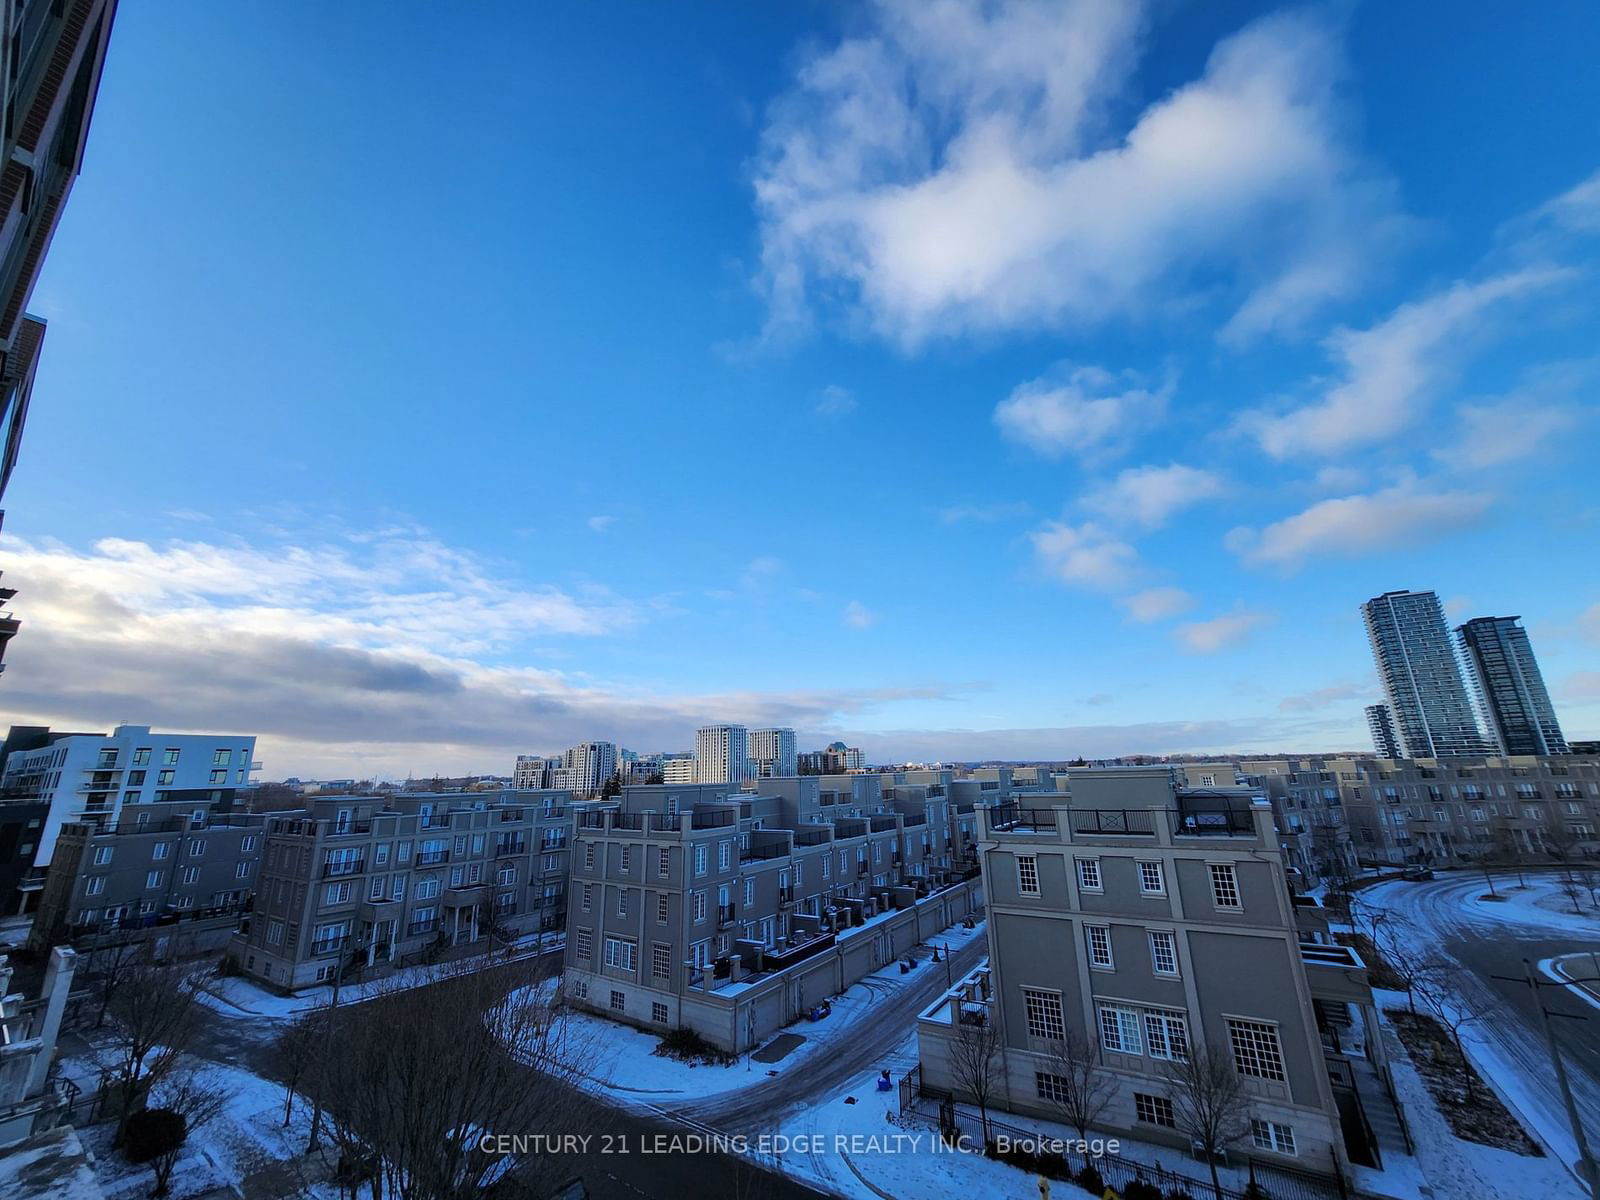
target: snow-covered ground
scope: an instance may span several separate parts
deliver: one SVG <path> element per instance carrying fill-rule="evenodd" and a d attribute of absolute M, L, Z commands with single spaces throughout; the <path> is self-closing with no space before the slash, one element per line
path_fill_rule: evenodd
<path fill-rule="evenodd" d="M 612 1102 L 651 1112 L 655 1102 L 676 1098 L 722 1095 L 754 1086 L 850 1036 L 878 1001 L 945 968 L 923 956 L 918 967 L 902 976 L 897 962 L 863 978 L 831 1001 L 831 1014 L 820 1022 L 800 1021 L 783 1031 L 805 1039 L 777 1063 L 763 1064 L 743 1056 L 730 1065 L 693 1065 L 655 1054 L 661 1036 L 574 1010 L 562 1017 L 567 1026 L 563 1036 L 569 1045 L 581 1047 L 584 1057 L 583 1074 L 591 1088 Z M 956 926 L 937 936 L 937 944 L 956 950 L 985 937 L 985 925 L 981 921 L 971 930 Z"/>

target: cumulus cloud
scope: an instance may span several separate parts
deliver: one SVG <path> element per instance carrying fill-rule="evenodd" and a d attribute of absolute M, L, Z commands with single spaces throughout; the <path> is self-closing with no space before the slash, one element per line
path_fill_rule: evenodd
<path fill-rule="evenodd" d="M 1547 364 L 1526 372 L 1516 388 L 1507 393 L 1463 403 L 1457 408 L 1455 422 L 1461 433 L 1456 440 L 1433 451 L 1435 458 L 1448 465 L 1469 468 L 1497 466 L 1533 455 L 1558 434 L 1569 431 L 1580 422 L 1581 397 L 1593 386 L 1600 361 L 1578 361 Z"/>
<path fill-rule="evenodd" d="M 1493 499 L 1489 493 L 1454 490 L 1430 490 L 1408 481 L 1376 492 L 1323 500 L 1292 516 L 1263 527 L 1259 532 L 1246 528 L 1234 529 L 1225 542 L 1248 563 L 1294 568 L 1316 555 L 1349 556 L 1401 546 L 1412 547 L 1481 522 Z"/>
<path fill-rule="evenodd" d="M 821 389 L 815 402 L 814 411 L 819 415 L 827 417 L 836 417 L 845 415 L 855 410 L 857 406 L 856 398 L 850 390 L 838 385 L 829 385 Z"/>
<path fill-rule="evenodd" d="M 1105 590 L 1126 586 L 1136 575 L 1138 555 L 1134 548 L 1093 523 L 1074 526 L 1064 522 L 1050 522 L 1030 534 L 1037 559 L 1046 570 L 1061 582 L 1074 586 Z"/>
<path fill-rule="evenodd" d="M 1270 621 L 1270 616 L 1266 613 L 1242 611 L 1205 620 L 1180 624 L 1173 632 L 1181 646 L 1191 653 L 1212 654 L 1242 644 L 1254 631 Z"/>
<path fill-rule="evenodd" d="M 1225 485 L 1220 475 L 1210 471 L 1173 463 L 1163 467 L 1152 465 L 1122 470 L 1113 482 L 1084 498 L 1083 505 L 1111 519 L 1126 521 L 1150 529 L 1158 528 L 1177 512 L 1222 494 Z"/>
<path fill-rule="evenodd" d="M 1190 609 L 1195 603 L 1194 597 L 1184 589 L 1173 587 L 1161 587 L 1142 590 L 1119 600 L 1133 620 L 1146 623 L 1167 619 Z"/>
<path fill-rule="evenodd" d="M 1129 374 L 1117 375 L 1096 366 L 1063 367 L 1057 374 L 1022 383 L 994 410 L 994 420 L 1005 438 L 1045 456 L 1058 457 L 1069 452 L 1084 456 L 1121 451 L 1134 436 L 1157 424 L 1170 395 L 1170 384 L 1153 390 Z"/>
<path fill-rule="evenodd" d="M 1029 515 L 1032 507 L 1026 502 L 998 502 L 986 504 L 953 505 L 939 509 L 939 520 L 945 524 L 957 524 L 965 522 L 985 523 Z"/>
<path fill-rule="evenodd" d="M 1285 712 L 1296 712 L 1321 710 L 1335 704 L 1365 698 L 1371 689 L 1353 683 L 1341 683 L 1287 696 L 1278 703 L 1279 710 Z"/>
<path fill-rule="evenodd" d="M 260 547 L 183 542 L 159 545 L 105 538 L 86 551 L 4 537 L 7 581 L 18 586 L 23 632 L 9 647 L 5 696 L 14 719 L 75 728 L 107 727 L 124 718 L 170 729 L 257 733 L 268 776 L 508 770 L 514 754 L 553 749 L 603 733 L 648 750 L 685 747 L 698 723 L 729 719 L 817 730 L 902 699 L 928 699 L 948 694 L 934 687 L 707 693 L 652 692 L 516 661 L 528 657 L 527 639 L 585 638 L 631 628 L 649 608 L 606 595 L 514 586 L 477 559 L 415 532 L 388 531 L 335 543 Z"/>
<path fill-rule="evenodd" d="M 1186 290 L 1230 296 L 1237 305 L 1226 334 L 1237 341 L 1294 324 L 1359 285 L 1369 256 L 1396 231 L 1394 189 L 1345 145 L 1336 91 L 1341 57 L 1335 33 L 1309 14 L 1276 15 L 1253 23 L 1216 45 L 1201 76 L 1114 125 L 1111 111 L 1137 69 L 1144 6 L 1127 0 L 969 5 L 962 0 L 878 0 L 860 33 L 802 59 L 792 87 L 771 107 L 753 180 L 762 240 L 758 284 L 770 303 L 768 335 L 805 327 L 819 302 L 838 302 L 867 328 L 908 348 L 938 335 L 1088 325 L 1110 316 L 1147 313 Z"/>
<path fill-rule="evenodd" d="M 1327 339 L 1326 348 L 1339 367 L 1339 377 L 1315 402 L 1283 414 L 1256 411 L 1243 415 L 1238 424 L 1269 454 L 1280 459 L 1301 455 L 1332 456 L 1391 438 L 1420 419 L 1437 391 L 1454 373 L 1492 310 L 1517 302 L 1570 279 L 1574 273 L 1564 268 L 1541 266 L 1518 270 L 1475 283 L 1461 282 L 1429 297 L 1402 305 L 1380 323 L 1363 330 L 1342 329 Z"/>
<path fill-rule="evenodd" d="M 856 600 L 850 600 L 845 607 L 842 618 L 845 624 L 854 629 L 863 630 L 875 625 L 878 619 L 877 614 L 867 608 Z"/>

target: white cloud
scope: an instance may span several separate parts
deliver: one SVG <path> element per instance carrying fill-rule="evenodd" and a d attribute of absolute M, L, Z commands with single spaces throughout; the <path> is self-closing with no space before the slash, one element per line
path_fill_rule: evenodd
<path fill-rule="evenodd" d="M 1127 521 L 1151 530 L 1162 526 L 1174 513 L 1222 494 L 1225 482 L 1216 473 L 1175 463 L 1165 467 L 1145 466 L 1122 471 L 1112 483 L 1085 497 L 1083 502 L 1085 506 L 1111 519 Z"/>
<path fill-rule="evenodd" d="M 1547 221 L 1565 230 L 1576 233 L 1600 233 L 1600 169 L 1583 181 L 1542 205 L 1534 214 L 1534 218 Z"/>
<path fill-rule="evenodd" d="M 593 531 L 597 533 L 605 533 L 614 525 L 618 518 L 614 515 L 596 515 L 588 518 L 586 524 Z"/>
<path fill-rule="evenodd" d="M 1219 616 L 1208 620 L 1181 624 L 1174 631 L 1174 636 L 1187 651 L 1198 654 L 1212 654 L 1241 644 L 1257 629 L 1270 621 L 1270 616 L 1264 613 L 1247 611 Z"/>
<path fill-rule="evenodd" d="M 1349 556 L 1401 546 L 1415 547 L 1426 541 L 1475 524 L 1483 518 L 1493 499 L 1488 493 L 1460 491 L 1430 491 L 1409 481 L 1376 492 L 1324 500 L 1258 531 L 1240 528 L 1230 532 L 1225 544 L 1250 563 L 1295 568 L 1313 555 Z"/>
<path fill-rule="evenodd" d="M 1098 589 L 1113 589 L 1125 586 L 1135 577 L 1139 556 L 1134 548 L 1093 523 L 1075 526 L 1062 522 L 1050 522 L 1030 534 L 1038 561 L 1059 580 L 1070 585 Z"/>
<path fill-rule="evenodd" d="M 852 392 L 848 389 L 838 385 L 829 385 L 820 390 L 813 410 L 819 415 L 827 417 L 836 417 L 845 415 L 855 410 L 857 406 L 857 402 Z"/>
<path fill-rule="evenodd" d="M 1319 688 L 1306 692 L 1287 696 L 1278 703 L 1279 710 L 1285 712 L 1312 711 L 1324 709 L 1333 705 L 1365 699 L 1372 691 L 1371 687 L 1352 683 L 1340 683 Z"/>
<path fill-rule="evenodd" d="M 945 524 L 956 524 L 966 522 L 986 523 L 1028 515 L 1032 510 L 1027 502 L 997 502 L 989 504 L 954 505 L 939 509 L 939 520 Z"/>
<path fill-rule="evenodd" d="M 1471 335 L 1480 329 L 1491 309 L 1523 299 L 1572 278 L 1573 271 L 1551 267 L 1531 267 L 1474 283 L 1461 282 L 1427 298 L 1402 305 L 1378 324 L 1364 330 L 1341 329 L 1326 340 L 1326 348 L 1340 366 L 1340 378 L 1315 402 L 1281 415 L 1258 411 L 1246 414 L 1238 423 L 1273 457 L 1284 458 L 1305 454 L 1331 456 L 1388 439 L 1421 419 L 1436 390 L 1449 379 L 1470 349 Z"/>
<path fill-rule="evenodd" d="M 783 560 L 775 556 L 763 555 L 754 558 L 749 561 L 741 574 L 740 583 L 745 589 L 756 590 L 767 587 L 786 571 L 787 566 Z"/>
<path fill-rule="evenodd" d="M 863 630 L 871 627 L 877 622 L 878 618 L 877 614 L 868 609 L 856 600 L 851 600 L 845 607 L 842 618 L 845 624 L 854 629 Z"/>
<path fill-rule="evenodd" d="M 1349 493 L 1358 489 L 1370 479 L 1370 473 L 1359 468 L 1346 466 L 1329 465 L 1321 468 L 1316 472 L 1312 486 L 1316 491 Z"/>
<path fill-rule="evenodd" d="M 1456 465 L 1474 468 L 1495 466 L 1531 455 L 1556 434 L 1572 428 L 1576 422 L 1575 415 L 1568 410 L 1553 406 L 1539 406 L 1512 399 L 1493 403 L 1461 405 L 1456 414 L 1462 428 L 1462 437 L 1454 446 L 1436 452 L 1436 457 Z"/>
<path fill-rule="evenodd" d="M 1167 619 L 1190 609 L 1195 603 L 1194 597 L 1184 589 L 1173 587 L 1161 587 L 1143 590 L 1118 600 L 1134 621 L 1145 623 Z"/>
<path fill-rule="evenodd" d="M 770 110 L 754 181 L 762 244 L 759 284 L 770 302 L 769 335 L 805 326 L 818 300 L 839 300 L 870 329 L 907 347 L 947 334 L 1090 324 L 1114 315 L 1147 313 L 1185 290 L 1229 295 L 1241 304 L 1226 331 L 1236 341 L 1296 323 L 1360 283 L 1368 256 L 1395 233 L 1393 189 L 1344 145 L 1336 87 L 1341 59 L 1334 34 L 1306 13 L 1263 18 L 1216 45 L 1201 77 L 1149 104 L 1125 125 L 1110 119 L 1137 66 L 1144 6 L 1125 0 L 970 5 L 961 0 L 879 0 L 863 33 L 802 59 L 793 87 Z"/>
<path fill-rule="evenodd" d="M 994 419 L 1005 438 L 1052 458 L 1070 452 L 1085 456 L 1120 451 L 1132 437 L 1158 422 L 1171 391 L 1170 383 L 1153 391 L 1129 375 L 1118 376 L 1096 366 L 1067 367 L 1057 376 L 1048 376 L 1022 383 L 994 410 Z"/>

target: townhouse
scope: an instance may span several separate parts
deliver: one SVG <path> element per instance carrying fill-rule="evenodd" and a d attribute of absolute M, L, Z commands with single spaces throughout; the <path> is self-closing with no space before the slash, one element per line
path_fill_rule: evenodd
<path fill-rule="evenodd" d="M 313 800 L 305 813 L 272 816 L 266 823 L 258 889 L 252 919 L 231 941 L 230 954 L 244 974 L 283 991 L 331 981 L 351 982 L 380 975 L 399 966 L 486 951 L 532 935 L 558 932 L 563 924 L 573 816 L 572 794 L 564 790 L 420 793 L 373 797 L 330 797 Z"/>
<path fill-rule="evenodd" d="M 616 802 L 590 806 L 577 816 L 567 930 L 565 985 L 570 1003 L 646 1029 L 689 1027 L 726 1051 L 743 1051 L 871 972 L 982 906 L 976 865 L 964 863 L 950 835 L 949 803 L 939 782 L 908 783 L 889 775 L 853 774 L 762 779 L 748 784 L 651 785 L 625 788 Z"/>
<path fill-rule="evenodd" d="M 1001 1033 L 999 1106 L 1060 1120 L 1056 1101 L 1066 1086 L 1059 1048 L 1069 1029 L 1082 1037 L 1114 1090 L 1098 1130 L 1191 1149 L 1179 1125 L 1168 1068 L 1201 1043 L 1228 1052 L 1247 1092 L 1249 1134 L 1237 1152 L 1329 1173 L 1343 1170 L 1352 1154 L 1371 1160 L 1360 1117 L 1341 1123 L 1341 1106 L 1354 1115 L 1377 1090 L 1383 1054 L 1363 963 L 1346 948 L 1330 943 L 1315 902 L 1296 901 L 1288 886 L 1271 808 L 1263 791 L 1226 783 L 1191 789 L 1177 767 L 1069 769 L 1070 798 L 1046 793 L 979 812 L 982 875 L 988 906 L 989 961 L 918 1017 L 919 1055 L 924 1090 L 966 1098 L 955 1051 L 966 1025 L 997 1024 Z"/>

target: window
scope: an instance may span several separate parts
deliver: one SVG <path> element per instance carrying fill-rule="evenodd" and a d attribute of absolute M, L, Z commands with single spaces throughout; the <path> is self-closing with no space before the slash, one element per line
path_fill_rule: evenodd
<path fill-rule="evenodd" d="M 1251 1119 L 1251 1133 L 1253 1144 L 1258 1148 L 1286 1155 L 1296 1155 L 1297 1151 L 1293 1127 L 1275 1122 Z"/>
<path fill-rule="evenodd" d="M 753 905 L 755 901 L 755 881 L 752 877 L 745 880 L 744 895 L 744 904 L 747 908 Z"/>
<path fill-rule="evenodd" d="M 132 761 L 134 766 L 147 766 L 150 760 L 151 748 L 135 748 Z"/>
<path fill-rule="evenodd" d="M 657 894 L 657 921 L 661 924 L 667 924 L 669 920 L 669 895 L 665 892 Z"/>
<path fill-rule="evenodd" d="M 705 922 L 707 914 L 707 893 L 703 891 L 692 892 L 691 902 L 693 919 L 696 923 Z"/>
<path fill-rule="evenodd" d="M 164 872 L 159 870 L 153 870 L 148 872 L 145 888 L 150 889 L 159 888 L 162 884 L 164 877 Z"/>
<path fill-rule="evenodd" d="M 1104 969 L 1114 969 L 1114 963 L 1109 926 L 1090 925 L 1085 927 L 1091 966 Z"/>
<path fill-rule="evenodd" d="M 496 883 L 502 886 L 511 885 L 517 883 L 517 872 L 514 864 L 508 863 L 499 866 L 496 871 Z"/>
<path fill-rule="evenodd" d="M 694 872 L 696 876 L 704 876 L 707 872 L 707 849 L 705 843 L 699 843 L 694 848 Z"/>
<path fill-rule="evenodd" d="M 158 772 L 157 785 L 171 785 L 174 780 L 175 772 L 169 769 L 165 769 Z"/>
<path fill-rule="evenodd" d="M 1038 1098 L 1058 1104 L 1069 1103 L 1072 1092 L 1069 1080 L 1059 1075 L 1040 1071 L 1035 1071 L 1036 1091 Z"/>
<path fill-rule="evenodd" d="M 610 990 L 610 996 L 609 1003 L 611 1010 L 620 1012 L 625 1010 L 625 996 L 623 992 L 618 990 Z"/>
<path fill-rule="evenodd" d="M 624 888 L 619 888 L 617 894 L 617 916 L 625 919 L 628 915 L 628 889 Z"/>
<path fill-rule="evenodd" d="M 175 748 L 168 748 L 164 750 L 163 759 L 163 763 L 170 766 L 176 765 L 179 761 L 180 754 L 180 750 Z"/>
<path fill-rule="evenodd" d="M 1102 882 L 1099 859 L 1076 859 L 1079 885 L 1081 889 L 1091 891 L 1102 891 Z"/>
<path fill-rule="evenodd" d="M 569 993 L 574 997 L 578 999 L 586 999 L 588 994 L 588 988 L 586 979 L 576 978 L 569 983 Z"/>
<path fill-rule="evenodd" d="M 595 862 L 595 845 L 593 841 L 586 841 L 585 845 L 584 864 L 586 869 L 593 869 Z"/>
<path fill-rule="evenodd" d="M 624 844 L 621 848 L 621 856 L 620 867 L 621 871 L 625 873 L 631 871 L 631 856 L 632 846 L 628 844 Z"/>
<path fill-rule="evenodd" d="M 657 1002 L 652 1002 L 652 1018 L 653 1022 L 664 1025 L 668 1022 L 668 1007 L 665 1003 Z"/>
<path fill-rule="evenodd" d="M 1016 860 L 1019 892 L 1026 896 L 1036 896 L 1040 895 L 1036 855 L 1017 855 Z"/>
<path fill-rule="evenodd" d="M 334 905 L 348 903 L 351 898 L 351 885 L 347 880 L 342 882 L 330 883 L 325 889 L 324 905 Z M 187 868 L 186 870 L 194 870 L 194 868 Z"/>
<path fill-rule="evenodd" d="M 93 856 L 93 865 L 102 866 L 110 864 L 112 860 L 113 851 L 113 847 L 109 846 L 101 846 L 95 848 Z"/>
<path fill-rule="evenodd" d="M 1150 1057 L 1175 1061 L 1186 1061 L 1188 1057 L 1188 1045 L 1185 1015 L 1181 1011 L 1160 1009 L 1149 1009 L 1144 1012 L 1145 1034 Z"/>
<path fill-rule="evenodd" d="M 652 948 L 652 977 L 658 979 L 666 979 L 670 978 L 671 946 L 665 943 L 655 943 Z"/>
<path fill-rule="evenodd" d="M 158 842 L 153 845 L 152 852 L 152 858 L 155 860 L 164 860 L 169 856 L 171 848 L 171 844 L 166 842 Z"/>
<path fill-rule="evenodd" d="M 1099 1022 L 1102 1045 L 1106 1050 L 1130 1054 L 1142 1054 L 1143 1047 L 1138 1010 L 1122 1005 L 1103 1003 L 1099 1005 Z"/>
<path fill-rule="evenodd" d="M 194 866 L 188 866 L 183 868 L 181 876 L 181 883 L 186 886 L 195 884 L 199 881 L 200 869 Z"/>
<path fill-rule="evenodd" d="M 240 853 L 250 853 L 255 851 L 257 846 L 257 834 L 246 835 L 241 839 L 240 848 Z M 378 865 L 383 865 L 387 860 L 387 846 L 379 846 Z"/>
<path fill-rule="evenodd" d="M 631 973 L 636 969 L 636 944 L 629 940 L 608 936 L 605 940 L 605 966 Z"/>
<path fill-rule="evenodd" d="M 404 873 L 397 873 L 392 878 L 391 899 L 397 901 L 403 900 L 405 896 L 407 877 Z"/>
<path fill-rule="evenodd" d="M 722 840 L 718 845 L 718 870 L 725 872 L 730 868 L 731 840 Z"/>
<path fill-rule="evenodd" d="M 419 900 L 432 899 L 438 896 L 440 891 L 440 881 L 438 876 L 430 875 L 419 878 L 415 891 L 415 898 Z"/>
<path fill-rule="evenodd" d="M 1165 893 L 1163 870 L 1161 862 L 1150 862 L 1140 861 L 1138 865 L 1141 893 L 1147 895 L 1160 895 Z"/>
<path fill-rule="evenodd" d="M 1135 1092 L 1136 1121 L 1144 1123 L 1172 1128 L 1176 1127 L 1175 1113 L 1171 1101 L 1164 1097 Z"/>
<path fill-rule="evenodd" d="M 1232 864 L 1213 864 L 1209 865 L 1214 904 L 1217 908 L 1240 909 L 1241 905 L 1235 868 Z"/>
<path fill-rule="evenodd" d="M 663 877 L 669 875 L 670 861 L 670 854 L 668 848 L 663 847 L 658 849 L 657 856 L 657 874 Z"/>
<path fill-rule="evenodd" d="M 368 900 L 382 900 L 386 893 L 387 881 L 384 876 L 379 875 L 370 878 Z"/>
<path fill-rule="evenodd" d="M 1236 1066 L 1242 1075 L 1280 1081 L 1285 1078 L 1277 1030 L 1272 1024 L 1228 1017 L 1227 1024 Z"/>
<path fill-rule="evenodd" d="M 266 944 L 270 946 L 281 946 L 284 936 L 284 922 L 279 919 L 273 919 L 268 926 L 266 936 Z"/>
<path fill-rule="evenodd" d="M 85 894 L 90 896 L 101 895 L 104 891 L 105 881 L 105 877 L 101 876 L 95 876 L 88 879 L 86 883 Z"/>
<path fill-rule="evenodd" d="M 230 752 L 227 748 L 215 750 L 213 756 L 213 765 L 224 766 L 229 764 Z"/>
<path fill-rule="evenodd" d="M 588 912 L 592 910 L 593 894 L 593 885 L 589 884 L 583 884 L 581 890 L 581 911 Z"/>
<path fill-rule="evenodd" d="M 213 785 L 226 784 L 228 772 L 224 769 L 212 770 L 209 774 L 209 783 Z"/>
<path fill-rule="evenodd" d="M 1175 935 L 1170 931 L 1152 930 L 1148 933 L 1151 953 L 1152 968 L 1156 975 L 1175 976 L 1179 974 Z"/>
<path fill-rule="evenodd" d="M 205 839 L 189 839 L 187 851 L 188 856 L 193 857 L 203 856 L 205 852 L 206 843 Z"/>
<path fill-rule="evenodd" d="M 1024 987 L 1022 991 L 1025 1005 L 1028 1032 L 1030 1036 L 1045 1039 L 1061 1039 L 1064 1034 L 1063 1010 L 1060 993 Z"/>
<path fill-rule="evenodd" d="M 585 960 L 592 958 L 592 932 L 587 929 L 580 929 L 576 931 L 575 948 L 575 957 Z"/>
<path fill-rule="evenodd" d="M 830 879 L 832 858 L 831 855 L 824 854 L 821 858 L 821 879 L 826 882 Z"/>
<path fill-rule="evenodd" d="M 127 786 L 135 788 L 142 787 L 146 781 L 146 776 L 147 772 L 142 770 L 132 770 L 128 773 Z"/>

